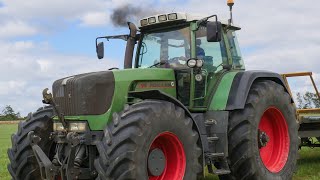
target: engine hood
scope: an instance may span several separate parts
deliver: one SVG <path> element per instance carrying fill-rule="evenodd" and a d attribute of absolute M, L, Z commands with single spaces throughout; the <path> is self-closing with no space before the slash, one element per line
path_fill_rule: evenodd
<path fill-rule="evenodd" d="M 174 71 L 171 69 L 164 69 L 150 68 L 148 69 L 130 69 L 106 71 L 96 72 L 81 74 L 63 78 L 55 81 L 53 84 L 53 96 L 55 101 L 62 113 L 66 116 L 102 115 L 107 113 L 107 111 L 116 112 L 121 111 L 128 98 L 128 93 L 131 89 L 131 85 L 138 82 L 159 81 L 175 81 Z M 170 93 L 175 97 L 175 94 Z"/>

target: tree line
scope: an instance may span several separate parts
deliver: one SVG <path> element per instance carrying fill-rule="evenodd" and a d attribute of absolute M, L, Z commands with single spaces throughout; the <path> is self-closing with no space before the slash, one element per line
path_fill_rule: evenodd
<path fill-rule="evenodd" d="M 308 90 L 305 94 L 297 93 L 297 99 L 296 104 L 297 108 L 301 109 L 316 108 L 320 108 L 320 101 L 316 93 L 308 92 Z"/>
<path fill-rule="evenodd" d="M 13 108 L 9 105 L 6 105 L 3 109 L 0 114 L 0 121 L 8 121 L 19 120 L 24 119 L 23 116 L 22 118 L 19 112 L 15 112 Z"/>

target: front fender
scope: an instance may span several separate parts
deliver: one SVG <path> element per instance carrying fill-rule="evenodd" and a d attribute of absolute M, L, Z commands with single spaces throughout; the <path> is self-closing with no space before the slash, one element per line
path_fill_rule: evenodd
<path fill-rule="evenodd" d="M 266 71 L 243 71 L 245 72 L 240 72 L 235 75 L 230 91 L 227 103 L 226 108 L 225 110 L 229 110 L 242 109 L 244 108 L 247 97 L 251 87 L 254 82 L 260 80 L 270 80 L 275 82 L 283 86 L 286 92 L 288 92 L 288 91 L 283 80 L 283 79 L 280 74 L 272 72 Z M 293 100 L 291 97 L 291 101 L 293 102 Z"/>

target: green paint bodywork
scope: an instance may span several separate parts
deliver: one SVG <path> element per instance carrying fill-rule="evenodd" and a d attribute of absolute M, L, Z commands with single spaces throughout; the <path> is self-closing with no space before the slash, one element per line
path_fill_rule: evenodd
<path fill-rule="evenodd" d="M 229 95 L 230 90 L 235 76 L 239 71 L 235 72 L 229 72 L 225 74 L 220 82 L 216 91 L 209 105 L 208 110 L 225 110 L 227 103 Z"/>
<path fill-rule="evenodd" d="M 128 98 L 128 92 L 134 89 L 130 89 L 136 82 L 143 81 L 153 81 L 151 82 L 158 81 L 175 81 L 174 71 L 171 69 L 147 68 L 149 69 L 133 69 L 117 70 L 113 70 L 115 81 L 115 88 L 111 106 L 109 110 L 105 113 L 100 115 L 94 115 L 72 116 L 66 116 L 65 119 L 68 120 L 84 120 L 88 121 L 89 126 L 91 130 L 104 130 L 106 125 L 112 118 L 112 114 L 115 112 L 120 112 L 123 108 Z M 164 92 L 172 96 L 172 97 L 176 97 L 176 92 L 175 88 L 167 87 L 169 88 L 153 88 L 155 89 L 159 89 Z M 135 89 L 138 90 L 140 89 Z"/>

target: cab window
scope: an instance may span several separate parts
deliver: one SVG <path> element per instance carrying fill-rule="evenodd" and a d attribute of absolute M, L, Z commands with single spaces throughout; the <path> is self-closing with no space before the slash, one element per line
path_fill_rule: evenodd
<path fill-rule="evenodd" d="M 222 69 L 222 64 L 227 64 L 228 60 L 227 59 L 227 55 L 225 47 L 223 40 L 220 42 L 208 42 L 207 40 L 207 36 L 206 27 L 201 25 L 196 33 L 196 55 L 198 59 L 202 59 L 204 60 L 204 64 L 203 69 L 205 69 L 209 72 L 216 72 Z"/>

